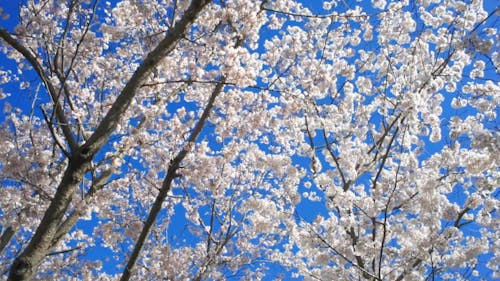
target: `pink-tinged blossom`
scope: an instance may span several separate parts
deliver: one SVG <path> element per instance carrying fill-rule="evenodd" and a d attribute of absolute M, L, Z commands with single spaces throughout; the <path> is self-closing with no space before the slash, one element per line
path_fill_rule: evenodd
<path fill-rule="evenodd" d="M 46 0 L 20 4 L 19 16 L 0 9 L 0 14 L 18 18 L 17 26 L 1 32 L 0 50 L 6 63 L 0 70 L 0 180 L 1 272 L 15 271 L 17 257 L 27 258 L 34 265 L 32 274 L 24 279 L 63 278 L 117 280 L 121 275 L 107 267 L 118 263 L 120 272 L 140 243 L 141 232 L 146 234 L 131 272 L 133 280 L 226 280 L 238 275 L 255 281 L 279 274 L 310 280 L 396 280 L 457 279 L 470 270 L 473 279 L 499 277 L 500 246 L 498 189 L 500 185 L 498 118 L 500 100 L 498 78 L 500 59 L 494 10 L 480 1 L 404 1 L 374 0 L 356 4 L 352 1 L 248 0 L 207 1 L 203 0 L 85 1 Z M 104 248 L 110 257 L 86 258 L 86 253 Z M 52 216 L 49 206 L 64 197 L 57 216 Z M 50 238 L 39 242 L 34 235 L 37 231 Z M 44 232 L 45 223 L 54 227 Z"/>

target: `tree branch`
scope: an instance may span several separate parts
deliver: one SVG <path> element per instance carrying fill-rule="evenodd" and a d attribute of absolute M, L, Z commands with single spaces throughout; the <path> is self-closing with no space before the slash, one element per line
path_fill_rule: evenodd
<path fill-rule="evenodd" d="M 54 238 L 59 228 L 60 223 L 66 212 L 73 195 L 83 178 L 84 173 L 89 169 L 89 165 L 93 157 L 106 143 L 123 115 L 128 108 L 142 82 L 157 64 L 173 50 L 177 42 L 182 39 L 187 29 L 201 11 L 211 0 L 193 0 L 182 18 L 153 51 L 149 53 L 134 73 L 102 121 L 86 143 L 82 147 L 78 148 L 65 121 L 62 127 L 70 143 L 73 147 L 69 163 L 52 201 L 29 244 L 24 251 L 15 261 L 10 271 L 9 280 L 30 280 L 36 266 L 43 260 L 53 243 Z M 31 53 L 11 37 L 6 30 L 0 29 L 0 36 L 29 59 L 41 77 L 44 78 L 43 70 Z M 50 81 L 44 81 L 51 94 L 56 94 L 55 90 Z M 65 118 L 59 106 L 56 107 L 58 118 Z"/>
<path fill-rule="evenodd" d="M 15 233 L 15 231 L 13 227 L 9 226 L 10 227 L 7 227 L 0 237 L 0 254 L 8 244 L 12 237 Z"/>
<path fill-rule="evenodd" d="M 194 143 L 201 132 L 210 113 L 214 104 L 216 98 L 222 90 L 225 82 L 224 77 L 221 82 L 217 84 L 200 118 L 196 124 L 190 136 L 181 151 L 177 154 L 175 158 L 171 160 L 161 188 L 149 213 L 148 217 L 136 243 L 136 244 L 127 264 L 122 274 L 121 281 L 126 281 L 130 279 L 133 269 L 141 251 L 149 235 L 149 233 L 161 209 L 162 204 L 168 193 L 170 191 L 173 180 L 179 176 L 177 172 L 182 161 L 188 153 L 192 144 Z"/>
<path fill-rule="evenodd" d="M 42 66 L 37 60 L 34 54 L 25 47 L 14 38 L 12 36 L 7 30 L 0 28 L 0 37 L 8 44 L 24 56 L 35 70 L 47 89 L 54 105 L 56 117 L 62 130 L 67 142 L 70 147 L 71 151 L 77 150 L 78 146 L 73 136 L 70 126 L 59 101 L 57 91 L 54 85 L 50 81 L 49 77 L 45 74 Z"/>
<path fill-rule="evenodd" d="M 172 30 L 170 30 L 165 39 L 162 40 L 154 50 L 150 52 L 132 76 L 102 121 L 94 132 L 83 146 L 82 153 L 91 156 L 95 155 L 107 141 L 112 133 L 115 129 L 123 113 L 127 110 L 135 95 L 137 89 L 141 86 L 143 81 L 160 62 L 167 55 L 173 50 L 177 42 L 182 39 L 186 30 L 192 23 L 200 11 L 212 0 L 193 0 L 181 20 L 178 21 Z"/>

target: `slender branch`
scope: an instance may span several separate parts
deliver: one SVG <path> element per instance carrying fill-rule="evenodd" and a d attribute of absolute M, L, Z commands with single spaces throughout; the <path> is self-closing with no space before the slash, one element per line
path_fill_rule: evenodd
<path fill-rule="evenodd" d="M 8 244 L 15 232 L 14 228 L 12 226 L 8 226 L 10 227 L 7 227 L 0 237 L 0 254 Z"/>
<path fill-rule="evenodd" d="M 171 185 L 174 179 L 180 176 L 177 172 L 183 159 L 186 157 L 192 145 L 196 140 L 200 134 L 209 116 L 214 104 L 216 98 L 220 93 L 224 86 L 225 79 L 223 78 L 219 84 L 217 84 L 211 95 L 207 104 L 200 118 L 196 124 L 190 136 L 181 150 L 170 162 L 168 169 L 161 188 L 149 213 L 148 217 L 140 234 L 137 240 L 133 251 L 123 272 L 120 280 L 125 281 L 130 279 L 134 267 L 142 249 L 149 235 L 151 229 L 160 211 L 163 202 L 171 188 Z"/>
<path fill-rule="evenodd" d="M 398 178 L 399 172 L 401 168 L 401 163 L 399 163 L 397 169 L 395 173 L 395 179 L 393 188 L 391 193 L 385 205 L 384 212 L 384 218 L 382 226 L 383 230 L 382 231 L 382 236 L 378 262 L 378 279 L 382 279 L 381 275 L 382 271 L 383 253 L 386 242 L 388 231 L 387 227 L 388 213 L 389 207 L 392 201 L 395 191 L 398 186 Z"/>
<path fill-rule="evenodd" d="M 471 221 L 467 221 L 463 223 L 460 223 L 460 221 L 467 212 L 471 210 L 469 207 L 466 207 L 460 211 L 454 223 L 454 227 L 459 228 L 467 224 L 473 222 Z M 410 270 L 420 265 L 420 264 L 425 261 L 421 258 L 414 258 L 414 261 L 410 268 Z M 396 281 L 402 281 L 408 272 L 407 268 L 397 277 Z M 430 253 L 432 259 L 432 247 L 429 251 L 429 255 Z"/>
<path fill-rule="evenodd" d="M 132 76 L 102 121 L 94 132 L 83 146 L 82 153 L 91 156 L 95 155 L 107 141 L 117 126 L 120 119 L 123 114 L 127 109 L 135 96 L 136 91 L 151 72 L 161 61 L 167 55 L 175 48 L 177 42 L 183 38 L 187 29 L 193 22 L 199 13 L 212 0 L 193 0 L 181 19 L 176 24 L 173 28 L 154 50 L 150 52 Z"/>
<path fill-rule="evenodd" d="M 72 71 L 77 58 L 81 47 L 90 29 L 90 26 L 96 13 L 97 5 L 100 0 L 96 0 L 93 5 L 91 14 L 90 18 L 85 25 L 84 31 L 77 44 L 73 55 L 72 55 L 68 69 L 66 70 L 66 74 L 63 74 L 64 70 L 64 51 L 65 39 L 66 35 L 69 31 L 70 22 L 71 14 L 78 1 L 72 2 L 66 21 L 66 26 L 57 49 L 54 61 L 54 69 L 55 73 L 62 85 L 58 94 L 59 96 L 61 91 L 63 91 L 67 99 L 68 104 L 70 108 L 74 111 L 74 107 L 71 98 L 70 92 L 67 86 L 67 81 Z M 83 132 L 83 127 L 78 117 L 77 122 Z M 61 61 L 62 62 L 58 63 L 59 56 Z"/>
<path fill-rule="evenodd" d="M 71 151 L 77 150 L 78 146 L 73 136 L 68 120 L 67 120 L 63 109 L 59 101 L 56 88 L 50 81 L 49 77 L 47 77 L 44 71 L 42 65 L 38 61 L 34 54 L 30 51 L 13 37 L 7 30 L 0 28 L 0 38 L 1 38 L 12 47 L 24 56 L 35 70 L 47 89 L 54 105 L 56 117 L 62 130 L 67 142 L 70 147 Z"/>
<path fill-rule="evenodd" d="M 457 217 L 457 218 L 454 223 L 454 227 L 456 227 L 458 228 L 462 226 L 471 222 L 471 221 L 462 222 L 462 223 L 460 222 L 465 214 L 472 209 L 468 207 L 466 207 L 460 211 Z"/>
<path fill-rule="evenodd" d="M 229 225 L 225 231 L 222 228 L 219 232 L 218 239 L 215 245 L 215 249 L 211 253 L 207 253 L 207 259 L 200 268 L 197 273 L 193 279 L 195 281 L 200 281 L 209 268 L 216 262 L 216 258 L 221 255 L 224 248 L 230 240 L 237 234 L 237 230 L 232 231 L 231 218 L 231 204 L 230 204 L 228 212 L 229 213 L 227 217 L 229 221 Z M 226 222 L 224 221 L 218 221 L 221 225 Z M 212 216 L 216 216 L 216 214 L 213 210 Z"/>
<path fill-rule="evenodd" d="M 387 147 L 386 150 L 385 154 L 382 157 L 382 161 L 375 177 L 372 181 L 373 185 L 373 189 L 376 189 L 377 185 L 378 178 L 379 178 L 387 160 L 394 141 L 397 135 L 399 128 L 400 127 L 396 127 L 394 134 L 393 134 Z"/>
<path fill-rule="evenodd" d="M 411 266 L 410 269 L 412 269 L 416 267 L 421 264 L 423 260 L 419 258 L 415 258 L 414 260 L 415 260 Z M 405 277 L 408 272 L 407 270 L 404 270 L 398 277 L 395 281 L 402 281 Z"/>
<path fill-rule="evenodd" d="M 380 138 L 376 141 L 368 151 L 367 154 L 371 153 L 374 149 L 379 148 L 381 144 L 389 133 L 393 126 L 394 126 L 401 116 L 401 112 L 391 123 L 389 126 L 384 132 Z"/>
<path fill-rule="evenodd" d="M 209 231 L 207 234 L 207 249 L 206 247 L 207 256 L 209 255 L 211 247 L 212 241 L 214 240 L 213 235 L 214 226 L 215 210 L 215 199 L 214 199 L 211 205 L 211 214 L 209 227 Z M 200 220 L 201 222 L 201 217 Z"/>
<path fill-rule="evenodd" d="M 68 233 L 77 222 L 84 211 L 84 209 L 79 210 L 75 210 L 68 216 L 66 218 L 62 224 L 58 228 L 56 233 L 53 238 L 51 248 L 56 246 L 66 233 Z M 94 195 L 98 191 L 104 187 L 112 174 L 111 170 L 107 170 L 102 173 L 100 177 L 96 179 L 94 183 L 88 192 L 84 196 L 83 200 L 84 200 L 86 205 Z"/>
<path fill-rule="evenodd" d="M 69 152 L 68 152 L 59 140 L 59 139 L 57 136 L 51 121 L 49 120 L 49 116 L 48 116 L 43 108 L 44 107 L 40 107 L 41 110 L 47 125 L 54 141 L 56 145 L 60 148 L 64 155 L 65 154 L 69 159 L 70 155 Z"/>
<path fill-rule="evenodd" d="M 50 252 L 52 253 L 47 254 L 47 256 L 51 256 L 56 255 L 68 253 L 76 250 L 80 250 L 82 247 L 79 246 L 79 247 L 72 248 L 60 251 Z"/>
<path fill-rule="evenodd" d="M 162 81 L 158 81 L 146 83 L 142 83 L 141 87 L 151 87 L 159 85 L 170 84 L 181 83 L 194 84 L 192 83 L 207 84 L 219 84 L 220 82 L 221 81 L 213 80 L 201 80 L 191 79 L 187 78 L 189 79 L 168 80 Z M 226 85 L 229 85 L 236 86 L 236 83 L 229 82 L 225 82 Z"/>
<path fill-rule="evenodd" d="M 361 266 L 351 260 L 346 256 L 340 252 L 327 241 L 318 233 L 310 226 L 309 225 L 310 230 L 315 234 L 317 238 L 336 254 L 338 255 L 345 261 L 356 268 L 360 270 L 362 274 L 372 278 L 375 280 L 379 280 L 376 276 L 369 272 Z"/>
<path fill-rule="evenodd" d="M 319 19 L 326 18 L 333 18 L 331 19 L 340 18 L 358 18 L 365 19 L 369 16 L 367 15 L 350 15 L 347 13 L 343 15 L 337 13 L 325 14 L 322 15 L 318 14 L 317 15 L 313 14 L 308 14 L 289 12 L 282 11 L 270 8 L 264 7 L 260 8 L 265 11 L 296 17 L 311 18 L 321 18 Z"/>
<path fill-rule="evenodd" d="M 327 137 L 326 130 L 324 129 L 323 128 L 322 132 L 326 147 L 330 155 L 333 159 L 340 174 L 343 185 L 343 191 L 347 191 L 351 185 L 351 181 L 347 179 L 340 165 L 339 158 L 335 155 Z"/>
<path fill-rule="evenodd" d="M 309 126 L 308 122 L 307 115 L 305 115 L 305 125 L 308 138 L 310 147 L 311 147 L 312 153 L 311 164 L 311 168 L 314 175 L 316 175 L 318 171 L 316 169 L 316 161 L 320 161 L 316 158 L 315 151 L 315 146 L 314 142 Z"/>

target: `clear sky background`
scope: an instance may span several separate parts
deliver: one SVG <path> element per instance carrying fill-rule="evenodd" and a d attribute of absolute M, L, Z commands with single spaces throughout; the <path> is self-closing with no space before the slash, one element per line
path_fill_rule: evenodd
<path fill-rule="evenodd" d="M 0 122 L 5 119 L 3 108 L 8 101 L 13 107 L 19 108 L 25 112 L 30 112 L 33 93 L 28 92 L 28 90 L 19 89 L 16 83 L 11 83 L 4 85 L 0 85 L 0 90 L 11 95 L 0 101 Z M 0 20 L 0 26 L 8 30 L 13 31 L 18 20 L 17 16 L 19 3 L 24 1 L 8 0 L 0 0 L 0 7 L 6 12 L 10 14 L 10 18 Z M 324 205 L 324 202 L 312 202 L 304 199 L 299 207 L 299 215 L 307 221 L 312 221 L 320 213 L 326 214 L 327 210 Z M 190 236 L 186 230 L 186 223 L 183 218 L 183 209 L 178 207 L 178 214 L 176 217 L 179 221 L 172 220 L 173 229 L 171 233 L 183 233 L 185 238 Z M 89 259 L 102 259 L 103 255 L 111 257 L 113 254 L 109 249 L 99 246 L 88 250 L 86 257 Z M 105 271 L 112 273 L 117 273 L 122 271 L 115 266 L 120 262 L 110 258 L 103 259 Z M 0 54 L 0 70 L 9 70 L 16 73 L 16 64 L 5 58 L 3 54 Z M 433 144 L 427 141 L 427 150 L 423 157 L 428 157 L 438 151 L 444 143 Z M 308 1 L 304 0 L 305 5 L 309 7 L 313 11 L 321 11 L 321 1 Z M 96 225 L 96 221 L 82 221 L 78 226 L 91 232 Z M 499 5 L 498 1 L 492 0 L 484 0 L 484 5 L 487 11 L 492 11 Z M 283 270 L 280 266 L 272 267 L 270 271 L 275 273 L 265 280 L 274 280 L 273 275 L 277 276 L 281 274 Z M 443 108 L 450 113 L 444 113 L 443 117 L 454 115 L 453 109 L 448 106 Z M 308 161 L 297 158 L 296 160 L 298 165 L 308 165 Z M 468 233 L 475 235 L 474 223 L 467 228 Z M 456 201 L 461 202 L 465 199 L 460 194 L 462 193 L 457 191 Z M 483 272 L 487 271 L 484 265 L 479 264 L 477 269 Z M 274 34 L 263 33 L 262 40 L 269 38 Z M 38 81 L 37 76 L 32 73 L 32 76 L 27 77 L 29 80 Z M 497 121 L 500 125 L 500 109 L 497 109 Z M 292 280 L 291 275 L 287 273 L 284 275 L 285 279 Z M 449 104 L 450 98 L 449 96 L 443 104 Z M 472 277 L 471 280 L 480 280 Z M 487 258 L 487 254 L 482 257 Z M 363 0 L 360 4 L 363 5 Z"/>

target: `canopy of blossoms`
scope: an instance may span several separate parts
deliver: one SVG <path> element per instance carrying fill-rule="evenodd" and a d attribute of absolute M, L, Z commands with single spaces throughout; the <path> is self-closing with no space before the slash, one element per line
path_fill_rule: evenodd
<path fill-rule="evenodd" d="M 500 183 L 500 90 L 499 8 L 491 1 L 467 0 L 367 1 L 237 0 L 26 0 L 19 4 L 0 4 L 0 244 L 0 279 L 17 280 L 130 280 L 272 280 L 276 279 L 323 280 L 477 280 L 500 278 L 500 230 L 499 205 Z"/>

